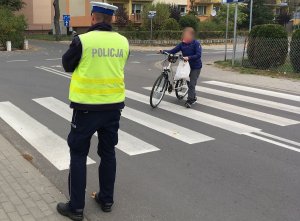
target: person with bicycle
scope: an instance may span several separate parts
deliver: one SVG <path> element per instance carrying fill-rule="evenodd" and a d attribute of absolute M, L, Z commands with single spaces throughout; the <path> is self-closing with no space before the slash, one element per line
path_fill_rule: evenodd
<path fill-rule="evenodd" d="M 185 105 L 187 108 L 191 108 L 191 106 L 197 102 L 196 91 L 195 86 L 196 88 L 197 83 L 202 67 L 201 54 L 202 56 L 202 48 L 200 42 L 195 39 L 195 34 L 196 34 L 195 30 L 191 27 L 186 27 L 183 31 L 182 38 L 182 42 L 180 43 L 174 48 L 170 50 L 162 50 L 159 52 L 166 52 L 171 54 L 175 54 L 181 51 L 184 60 L 189 62 L 189 64 L 191 68 L 190 76 L 190 80 L 188 83 L 188 97 L 186 102 Z"/>

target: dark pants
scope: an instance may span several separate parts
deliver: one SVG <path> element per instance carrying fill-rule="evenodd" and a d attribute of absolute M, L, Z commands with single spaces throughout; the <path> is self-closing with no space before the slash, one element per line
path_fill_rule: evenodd
<path fill-rule="evenodd" d="M 190 73 L 190 81 L 188 83 L 189 90 L 188 91 L 188 100 L 194 100 L 196 97 L 196 90 L 195 88 L 197 84 L 197 81 L 199 77 L 201 70 L 202 69 L 192 69 Z"/>
<path fill-rule="evenodd" d="M 71 126 L 71 131 L 68 137 L 68 144 L 70 148 L 70 154 L 71 158 L 70 162 L 69 183 L 70 205 L 72 209 L 83 209 L 85 205 L 86 177 L 86 168 L 87 156 L 89 152 L 91 137 L 92 139 L 93 134 L 97 132 L 99 141 L 98 148 L 98 154 L 101 158 L 101 162 L 99 166 L 99 187 L 100 191 L 99 200 L 105 203 L 113 203 L 114 186 L 116 173 L 116 166 L 115 147 L 118 142 L 118 135 L 119 123 L 121 114 L 120 110 L 104 111 L 84 111 L 74 110 Z"/>

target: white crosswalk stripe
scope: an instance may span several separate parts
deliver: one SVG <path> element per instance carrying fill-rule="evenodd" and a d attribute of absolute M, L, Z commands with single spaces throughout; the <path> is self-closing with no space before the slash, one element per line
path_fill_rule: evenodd
<path fill-rule="evenodd" d="M 262 106 L 280 110 L 289 112 L 297 114 L 300 114 L 300 107 L 285 104 L 268 100 L 242 95 L 224 91 L 209 88 L 201 86 L 196 86 L 196 90 L 201 92 L 204 93 L 210 94 L 223 97 L 237 100 Z"/>
<path fill-rule="evenodd" d="M 274 115 L 258 111 L 230 104 L 209 99 L 208 99 L 201 97 L 197 97 L 199 104 L 228 112 L 229 112 L 243 116 L 254 119 L 262 121 L 281 126 L 287 126 L 297 124 L 299 124 L 300 122 L 295 120 L 290 119 Z M 147 87 L 144 89 L 151 90 L 151 88 Z"/>
<path fill-rule="evenodd" d="M 260 131 L 260 129 L 243 124 L 223 118 L 219 117 L 199 111 L 190 109 L 164 101 L 162 101 L 159 108 L 176 114 L 185 117 L 210 125 L 238 134 L 242 134 L 247 133 L 256 132 Z M 148 102 L 149 98 L 147 96 L 131 91 L 127 90 L 126 92 L 126 96 L 131 99 L 144 103 L 148 104 Z"/>
<path fill-rule="evenodd" d="M 119 143 L 117 146 L 120 150 L 131 156 L 134 155 L 142 154 L 160 150 L 158 148 L 135 137 L 123 131 L 119 131 L 119 135 L 120 139 Z M 71 120 L 72 116 L 72 111 L 67 104 L 59 100 L 52 97 L 48 97 L 44 98 L 41 98 L 33 99 L 34 101 L 63 118 L 69 121 Z"/>
<path fill-rule="evenodd" d="M 284 99 L 289 100 L 296 101 L 300 102 L 300 96 L 288 94 L 286 93 L 278 92 L 262 89 L 246 86 L 239 85 L 235 84 L 228 83 L 216 81 L 206 81 L 202 83 L 219 86 L 227 88 L 234 89 L 242 91 L 250 92 L 258 94 L 270 96 Z"/>
<path fill-rule="evenodd" d="M 128 107 L 126 107 L 123 112 L 122 116 L 131 120 L 137 123 L 158 131 L 161 133 L 165 134 L 186 143 L 191 144 L 192 144 L 214 140 L 214 138 L 213 138 L 177 125 L 173 123 L 171 123 L 162 119 L 157 118 L 139 111 L 133 109 Z"/>
<path fill-rule="evenodd" d="M 60 137 L 43 125 L 11 103 L 9 102 L 0 102 L 0 117 L 8 124 L 18 133 L 30 144 L 51 163 L 59 170 L 64 170 L 69 168 L 70 159 L 69 156 L 69 148 L 66 141 Z M 91 164 L 96 163 L 92 159 L 88 158 L 87 164 Z"/>

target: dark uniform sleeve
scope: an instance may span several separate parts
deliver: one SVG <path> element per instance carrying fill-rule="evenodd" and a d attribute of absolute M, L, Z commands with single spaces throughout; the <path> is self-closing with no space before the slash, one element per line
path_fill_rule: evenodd
<path fill-rule="evenodd" d="M 81 59 L 82 53 L 82 45 L 80 40 L 78 36 L 74 38 L 67 52 L 63 55 L 62 60 L 63 67 L 66 72 L 74 72 L 74 71 L 78 65 Z"/>

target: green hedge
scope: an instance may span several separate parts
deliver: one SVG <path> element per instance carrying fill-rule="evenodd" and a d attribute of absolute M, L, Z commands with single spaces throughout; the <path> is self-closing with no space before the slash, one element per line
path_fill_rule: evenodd
<path fill-rule="evenodd" d="M 278 67 L 284 64 L 288 53 L 288 34 L 282 26 L 278 25 L 260 25 L 254 27 L 251 32 L 249 36 L 249 41 L 247 51 L 249 60 L 252 65 L 259 69 L 268 69 L 272 67 Z"/>
<path fill-rule="evenodd" d="M 293 68 L 296 73 L 300 73 L 300 29 L 298 30 L 296 30 L 293 34 L 291 43 L 290 48 L 291 46 L 290 53 L 290 58 Z"/>
<path fill-rule="evenodd" d="M 14 15 L 12 11 L 6 8 L 0 8 L 0 46 L 5 48 L 6 47 L 6 43 L 7 41 L 11 41 L 12 43 L 12 47 L 15 48 L 21 49 L 23 48 L 24 40 L 24 32 L 27 26 L 24 16 L 18 16 Z"/>
<path fill-rule="evenodd" d="M 182 35 L 182 31 L 154 31 L 153 34 L 153 39 L 156 40 L 180 40 Z M 150 31 L 142 31 L 139 30 L 135 31 L 119 31 L 119 33 L 125 36 L 129 39 L 140 40 L 149 40 L 150 38 Z M 199 31 L 201 32 L 197 32 L 197 38 L 200 39 L 225 39 L 225 33 L 224 31 L 216 32 L 203 32 Z M 241 36 L 246 36 L 248 32 L 239 32 L 238 35 Z M 233 38 L 233 32 L 229 32 L 229 38 Z"/>

